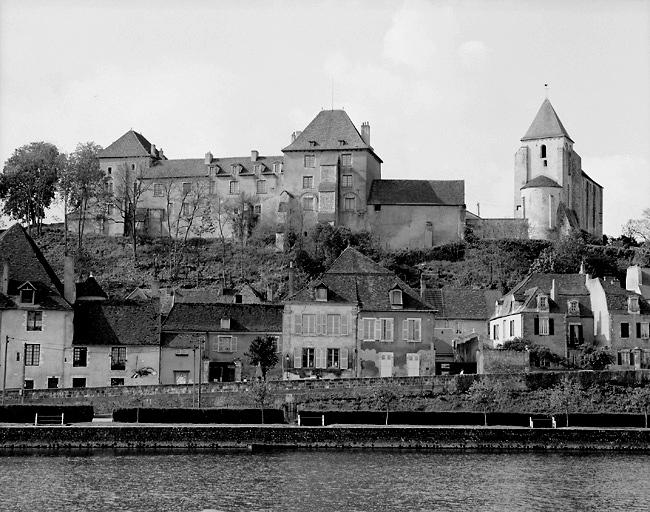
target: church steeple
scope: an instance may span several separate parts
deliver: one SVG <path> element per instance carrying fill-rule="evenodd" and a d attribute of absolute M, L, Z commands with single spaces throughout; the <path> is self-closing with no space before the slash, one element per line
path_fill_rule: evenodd
<path fill-rule="evenodd" d="M 562 124 L 557 114 L 553 108 L 547 97 L 543 102 L 537 114 L 525 135 L 521 140 L 522 141 L 546 138 L 559 137 L 565 137 L 572 142 L 574 142 Z"/>

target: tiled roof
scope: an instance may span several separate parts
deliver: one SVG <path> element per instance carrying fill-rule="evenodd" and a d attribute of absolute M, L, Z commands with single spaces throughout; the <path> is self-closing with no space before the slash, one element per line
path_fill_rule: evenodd
<path fill-rule="evenodd" d="M 586 276 L 582 274 L 557 274 L 531 273 L 512 289 L 510 293 L 522 298 L 524 291 L 536 287 L 541 289 L 545 293 L 550 294 L 552 283 L 555 279 L 556 291 L 564 295 L 584 295 L 588 296 L 589 292 L 586 286 Z"/>
<path fill-rule="evenodd" d="M 85 281 L 79 282 L 76 283 L 76 297 L 77 299 L 85 297 L 102 297 L 106 299 L 109 297 L 93 276 L 89 276 Z"/>
<path fill-rule="evenodd" d="M 152 300 L 144 302 L 138 301 L 115 300 L 107 302 L 82 302 L 75 305 L 73 345 L 158 345 L 160 341 L 160 324 L 159 317 L 160 305 L 158 300 Z"/>
<path fill-rule="evenodd" d="M 641 314 L 650 314 L 650 305 L 646 299 L 641 295 L 635 292 L 627 290 L 617 285 L 602 279 L 600 280 L 605 292 L 608 310 L 611 312 L 628 312 L 628 297 L 634 296 L 639 298 L 639 306 Z"/>
<path fill-rule="evenodd" d="M 205 159 L 200 159 L 185 159 L 159 160 L 150 168 L 150 172 L 143 178 L 150 179 L 193 177 L 209 177 L 209 167 L 205 163 Z M 283 156 L 259 156 L 255 162 L 252 162 L 250 156 L 243 156 L 241 157 L 231 157 L 213 158 L 211 164 L 217 167 L 217 176 L 231 176 L 231 165 L 236 164 L 241 166 L 242 170 L 239 174 L 246 175 L 253 175 L 254 169 L 254 165 L 258 164 L 262 165 L 262 174 L 266 171 L 272 171 L 274 162 L 283 162 Z"/>
<path fill-rule="evenodd" d="M 180 331 L 193 332 L 282 332 L 283 305 L 255 304 L 195 304 L 176 303 L 164 323 L 162 328 L 164 332 L 176 332 Z M 221 328 L 221 318 L 230 318 L 230 329 Z"/>
<path fill-rule="evenodd" d="M 546 176 L 540 175 L 530 180 L 520 188 L 522 189 L 531 188 L 552 187 L 563 188 L 557 182 Z"/>
<path fill-rule="evenodd" d="M 567 138 L 573 142 L 560 120 L 548 99 L 545 99 L 532 123 L 521 141 L 527 140 L 563 136 Z"/>
<path fill-rule="evenodd" d="M 496 300 L 501 296 L 500 292 L 496 290 L 479 290 L 460 288 L 445 288 L 441 289 L 429 289 L 425 290 L 425 300 L 438 310 L 436 318 L 466 319 L 487 320 L 492 316 Z"/>
<path fill-rule="evenodd" d="M 462 205 L 465 201 L 463 180 L 447 180 L 441 181 L 419 180 L 373 180 L 369 195 L 368 204 L 422 204 L 445 205 Z"/>
<path fill-rule="evenodd" d="M 99 153 L 99 158 L 141 157 L 144 156 L 151 156 L 151 143 L 142 135 L 132 130 L 130 130 L 123 135 Z M 158 153 L 156 150 L 156 157 Z"/>
<path fill-rule="evenodd" d="M 397 287 L 402 290 L 403 306 L 405 310 L 414 309 L 423 310 L 432 308 L 421 300 L 418 293 L 410 287 L 389 270 L 379 265 L 353 248 L 348 247 L 322 276 L 288 299 L 294 302 L 313 302 L 313 288 L 321 283 L 327 287 L 329 291 L 328 300 L 353 304 L 359 304 L 362 310 L 372 311 L 377 310 L 382 311 L 391 310 L 389 291 Z"/>
<path fill-rule="evenodd" d="M 348 149 L 372 149 L 365 142 L 345 111 L 341 110 L 322 110 L 289 146 L 285 147 L 282 151 L 304 151 L 337 150 L 342 151 Z"/>

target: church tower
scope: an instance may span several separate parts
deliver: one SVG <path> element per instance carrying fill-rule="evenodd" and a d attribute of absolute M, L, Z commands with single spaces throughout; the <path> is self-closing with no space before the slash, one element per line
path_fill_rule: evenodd
<path fill-rule="evenodd" d="M 602 187 L 592 180 L 582 170 L 580 157 L 573 149 L 574 142 L 563 125 L 549 100 L 545 99 L 525 135 L 521 140 L 522 144 L 515 156 L 514 209 L 514 217 L 528 219 L 529 237 L 536 239 L 554 239 L 571 229 L 581 229 L 597 236 L 602 236 Z"/>

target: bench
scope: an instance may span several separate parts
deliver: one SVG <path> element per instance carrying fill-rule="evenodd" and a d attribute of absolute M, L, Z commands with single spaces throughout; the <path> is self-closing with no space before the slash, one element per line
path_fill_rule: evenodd
<path fill-rule="evenodd" d="M 34 425 L 64 425 L 64 412 L 56 415 L 40 415 L 36 412 L 35 417 Z"/>
<path fill-rule="evenodd" d="M 304 423 L 311 423 L 310 419 L 311 420 L 318 420 L 321 426 L 325 426 L 325 414 L 319 415 L 311 415 L 307 416 L 298 414 L 298 426 L 309 426 Z M 319 426 L 318 424 L 311 426 Z"/>
<path fill-rule="evenodd" d="M 556 428 L 556 421 L 554 416 L 546 417 L 534 417 L 530 416 L 529 419 L 529 424 L 530 428 Z"/>

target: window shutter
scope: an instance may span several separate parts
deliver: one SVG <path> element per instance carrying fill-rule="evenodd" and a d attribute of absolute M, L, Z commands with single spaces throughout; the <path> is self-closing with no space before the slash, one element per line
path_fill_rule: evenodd
<path fill-rule="evenodd" d="M 382 322 L 379 318 L 374 320 L 375 328 L 374 339 L 379 340 L 381 340 Z"/>
<path fill-rule="evenodd" d="M 341 316 L 341 335 L 348 335 L 349 333 L 349 314 L 344 312 Z"/>
<path fill-rule="evenodd" d="M 359 319 L 358 322 L 358 335 L 361 340 L 366 340 L 366 324 L 365 319 Z"/>
<path fill-rule="evenodd" d="M 534 333 L 535 335 L 539 335 L 539 319 L 540 318 L 536 317 L 534 319 Z"/>
<path fill-rule="evenodd" d="M 393 341 L 394 339 L 394 319 L 390 318 L 392 319 L 388 319 L 387 332 L 387 337 L 389 341 Z"/>
<path fill-rule="evenodd" d="M 297 334 L 302 334 L 302 317 L 300 314 L 296 314 L 295 316 L 294 314 L 294 333 Z"/>
<path fill-rule="evenodd" d="M 232 352 L 237 352 L 238 342 L 238 338 L 234 336 L 233 335 L 231 344 Z"/>
<path fill-rule="evenodd" d="M 302 349 L 298 347 L 294 347 L 294 368 L 301 368 L 302 366 Z"/>
<path fill-rule="evenodd" d="M 554 333 L 554 320 L 553 318 L 549 318 L 549 335 L 553 335 Z"/>
<path fill-rule="evenodd" d="M 321 347 L 315 349 L 315 367 L 318 368 L 326 368 L 326 349 L 324 348 L 319 348 Z"/>
<path fill-rule="evenodd" d="M 414 321 L 414 340 L 419 341 L 421 341 L 421 323 L 420 319 L 418 319 Z"/>
<path fill-rule="evenodd" d="M 407 341 L 408 339 L 408 319 L 407 321 L 406 319 L 402 321 L 402 326 L 403 340 Z"/>
<path fill-rule="evenodd" d="M 641 338 L 641 323 L 637 322 L 636 325 L 636 336 L 637 338 Z"/>
<path fill-rule="evenodd" d="M 340 349 L 340 354 L 339 359 L 340 359 L 339 363 L 340 369 L 348 369 L 348 350 L 347 348 L 344 348 Z"/>
<path fill-rule="evenodd" d="M 327 333 L 327 318 L 326 314 L 322 313 L 319 313 L 321 314 L 318 314 L 318 319 L 317 334 L 326 335 Z"/>
<path fill-rule="evenodd" d="M 580 326 L 579 324 L 578 330 L 579 342 L 582 342 L 583 340 L 583 328 L 582 323 Z"/>

